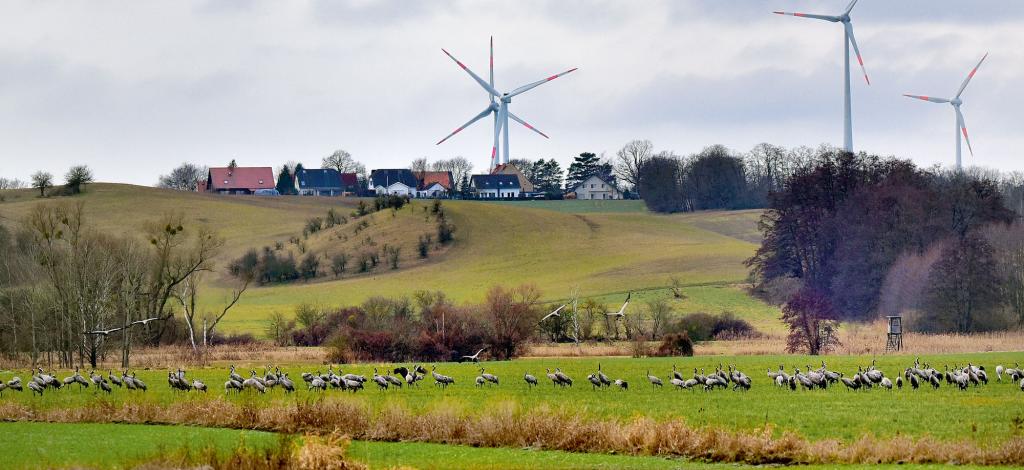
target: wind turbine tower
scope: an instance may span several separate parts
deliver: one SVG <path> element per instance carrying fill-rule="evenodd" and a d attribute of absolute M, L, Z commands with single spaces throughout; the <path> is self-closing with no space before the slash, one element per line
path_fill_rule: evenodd
<path fill-rule="evenodd" d="M 822 20 L 834 23 L 842 23 L 844 27 L 844 149 L 848 152 L 853 152 L 850 75 L 850 46 L 852 45 L 858 61 L 862 69 L 866 83 L 871 85 L 854 35 L 850 14 L 858 0 L 852 0 L 842 14 L 836 16 L 774 11 L 775 14 Z"/>

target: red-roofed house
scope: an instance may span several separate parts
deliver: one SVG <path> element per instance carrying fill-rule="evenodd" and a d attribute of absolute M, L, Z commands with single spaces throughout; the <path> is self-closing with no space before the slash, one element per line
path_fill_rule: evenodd
<path fill-rule="evenodd" d="M 252 194 L 259 190 L 273 190 L 275 186 L 274 174 L 272 167 L 235 167 L 233 170 L 227 167 L 209 168 L 206 184 L 206 191 L 211 192 L 230 194 Z"/>
<path fill-rule="evenodd" d="M 442 198 L 447 197 L 454 191 L 453 177 L 451 172 L 445 171 L 428 171 L 424 172 L 414 172 L 418 178 L 417 198 Z"/>

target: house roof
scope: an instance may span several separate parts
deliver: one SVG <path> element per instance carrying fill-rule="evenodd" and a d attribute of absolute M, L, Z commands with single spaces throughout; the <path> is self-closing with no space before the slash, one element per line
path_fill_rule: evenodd
<path fill-rule="evenodd" d="M 379 169 L 373 171 L 371 174 L 372 187 L 388 187 L 393 184 L 399 182 L 411 188 L 418 188 L 418 182 L 412 171 L 408 169 Z"/>
<path fill-rule="evenodd" d="M 488 189 L 492 190 L 505 189 L 521 189 L 518 176 L 509 174 L 490 174 L 488 175 L 472 175 L 471 181 L 471 185 L 478 190 Z"/>
<path fill-rule="evenodd" d="M 453 187 L 453 180 L 452 173 L 447 171 L 429 171 L 420 173 L 420 180 L 419 189 L 426 189 L 435 183 L 439 184 L 447 190 L 451 191 Z"/>
<path fill-rule="evenodd" d="M 505 174 L 517 176 L 521 188 L 526 192 L 534 192 L 534 185 L 522 172 L 518 167 L 512 164 L 498 164 L 491 172 L 491 174 Z"/>
<path fill-rule="evenodd" d="M 341 182 L 343 187 L 353 187 L 358 185 L 358 177 L 356 173 L 340 173 Z"/>
<path fill-rule="evenodd" d="M 295 175 L 297 186 L 300 189 L 341 189 L 342 180 L 341 175 L 337 170 L 333 169 L 303 169 Z"/>
<path fill-rule="evenodd" d="M 233 171 L 226 167 L 213 167 L 209 169 L 207 181 L 209 190 L 224 189 L 246 189 L 250 190 L 263 189 L 273 189 L 275 185 L 273 170 L 271 167 L 235 167 Z"/>

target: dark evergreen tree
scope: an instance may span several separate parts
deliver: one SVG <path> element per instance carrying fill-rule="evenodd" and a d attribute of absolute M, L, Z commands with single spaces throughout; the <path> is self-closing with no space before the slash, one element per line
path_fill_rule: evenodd
<path fill-rule="evenodd" d="M 569 167 L 565 185 L 566 190 L 570 191 L 588 178 L 595 175 L 614 186 L 615 180 L 613 173 L 613 166 L 608 162 L 602 162 L 598 156 L 591 152 L 582 152 Z"/>
<path fill-rule="evenodd" d="M 284 165 L 280 173 L 279 174 L 276 186 L 277 191 L 282 195 L 290 195 L 296 193 L 293 181 L 292 173 L 290 171 L 287 165 Z"/>

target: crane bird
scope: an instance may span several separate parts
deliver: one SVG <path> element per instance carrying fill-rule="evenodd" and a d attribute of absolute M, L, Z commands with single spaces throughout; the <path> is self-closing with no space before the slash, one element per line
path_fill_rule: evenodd
<path fill-rule="evenodd" d="M 1004 372 L 1004 366 L 1000 364 L 998 365 L 997 365 L 995 369 L 997 376 L 997 382 L 1001 382 L 1002 373 Z"/>
<path fill-rule="evenodd" d="M 380 390 L 387 390 L 389 386 L 390 382 L 382 376 L 379 375 L 376 368 L 374 368 L 373 380 L 377 385 Z"/>
<path fill-rule="evenodd" d="M 678 372 L 675 364 L 673 364 L 672 369 L 672 374 L 673 378 L 675 378 L 679 380 L 684 381 L 686 380 L 682 375 L 680 372 Z M 769 370 L 769 375 L 771 375 L 770 372 Z"/>
<path fill-rule="evenodd" d="M 561 372 L 560 368 L 556 368 L 554 374 L 562 385 L 566 385 L 571 387 L 574 381 L 567 375 Z"/>
<path fill-rule="evenodd" d="M 483 377 L 488 383 L 492 383 L 495 385 L 499 385 L 499 381 L 498 377 L 492 374 L 484 372 L 484 368 L 480 368 L 481 373 L 481 377 Z"/>
<path fill-rule="evenodd" d="M 539 322 L 542 322 L 549 318 L 557 316 L 560 316 L 560 311 L 565 308 L 568 304 L 564 304 L 562 305 L 543 317 Z"/>
<path fill-rule="evenodd" d="M 105 337 L 115 332 L 125 329 L 125 327 L 118 327 L 110 329 L 102 330 L 104 329 L 82 332 L 86 335 L 103 336 Z"/>
<path fill-rule="evenodd" d="M 553 386 L 557 385 L 561 385 L 559 380 L 556 374 L 555 374 L 550 371 L 551 370 L 546 368 L 546 375 L 549 380 L 551 380 Z"/>
<path fill-rule="evenodd" d="M 134 383 L 135 388 L 144 392 L 147 391 L 147 385 L 141 380 L 136 377 L 136 373 L 134 371 L 131 375 L 132 382 Z"/>
<path fill-rule="evenodd" d="M 631 297 L 631 292 L 629 292 L 623 304 L 619 310 L 615 312 L 605 312 L 605 315 L 610 317 L 612 316 L 620 318 L 624 318 L 625 312 Z"/>
<path fill-rule="evenodd" d="M 194 390 L 203 392 L 207 392 L 207 386 L 203 382 L 198 379 L 193 379 L 192 383 L 191 385 Z"/>
<path fill-rule="evenodd" d="M 680 390 L 686 388 L 685 381 L 680 379 L 674 376 L 670 379 L 669 380 L 670 384 L 676 387 Z"/>
<path fill-rule="evenodd" d="M 592 385 L 592 390 L 595 389 L 600 388 L 602 385 L 599 379 L 596 375 L 597 374 L 589 374 L 586 378 Z"/>
<path fill-rule="evenodd" d="M 230 366 L 229 378 L 237 382 L 242 383 L 244 382 L 244 378 L 237 374 L 235 370 L 236 370 L 234 365 Z M 307 374 L 303 374 L 304 376 Z"/>
<path fill-rule="evenodd" d="M 436 372 L 436 364 L 432 368 L 431 373 L 435 381 L 435 385 L 440 385 L 441 387 L 446 389 L 447 386 L 455 383 L 453 378 Z"/>
<path fill-rule="evenodd" d="M 487 349 L 486 347 L 482 348 L 472 355 L 467 355 L 461 356 L 461 359 L 467 359 L 473 362 L 478 363 L 480 354 Z"/>
<path fill-rule="evenodd" d="M 242 384 L 244 389 L 253 389 L 261 393 L 265 393 L 266 389 L 265 385 L 257 378 L 255 370 L 252 369 L 250 378 L 246 379 Z"/>
<path fill-rule="evenodd" d="M 524 373 L 524 381 L 528 384 L 528 388 L 531 388 L 538 385 L 538 381 L 536 377 L 528 373 Z"/>
<path fill-rule="evenodd" d="M 291 393 L 295 391 L 294 384 L 289 377 L 287 373 L 281 373 L 279 376 L 279 382 L 281 386 L 285 391 L 285 393 Z"/>
<path fill-rule="evenodd" d="M 6 386 L 11 389 L 19 392 L 23 391 L 22 383 L 20 377 L 16 376 L 6 383 Z"/>
<path fill-rule="evenodd" d="M 600 363 L 598 363 L 598 369 L 596 375 L 597 379 L 598 379 L 602 386 L 607 386 L 611 385 L 610 379 L 602 372 Z"/>
<path fill-rule="evenodd" d="M 30 381 L 27 386 L 33 394 L 39 394 L 39 396 L 43 396 L 44 386 L 35 381 Z"/>
<path fill-rule="evenodd" d="M 661 379 L 655 376 L 651 375 L 650 370 L 648 370 L 647 373 L 647 378 L 650 383 L 655 387 L 662 387 L 663 383 Z"/>
<path fill-rule="evenodd" d="M 120 387 L 119 388 L 123 386 L 123 383 L 121 378 L 113 374 L 112 372 L 113 371 L 108 369 L 108 378 L 110 382 L 116 386 Z"/>
<path fill-rule="evenodd" d="M 486 382 L 486 380 L 481 376 L 477 376 L 475 380 L 475 386 L 480 387 L 482 387 Z"/>
<path fill-rule="evenodd" d="M 881 387 L 886 388 L 886 389 L 891 391 L 893 387 L 893 383 L 892 382 L 889 378 L 885 377 L 883 377 L 880 382 Z"/>
<path fill-rule="evenodd" d="M 163 317 L 154 317 L 141 320 L 135 321 L 129 324 L 129 326 L 140 325 L 146 326 L 151 322 L 160 320 L 164 320 L 171 317 L 171 314 Z"/>
<path fill-rule="evenodd" d="M 627 390 L 628 388 L 628 382 L 622 379 L 617 379 L 614 381 L 614 385 L 618 386 L 621 390 Z"/>
<path fill-rule="evenodd" d="M 224 384 L 225 393 L 229 393 L 232 391 L 241 392 L 243 388 L 242 383 L 229 378 Z"/>

